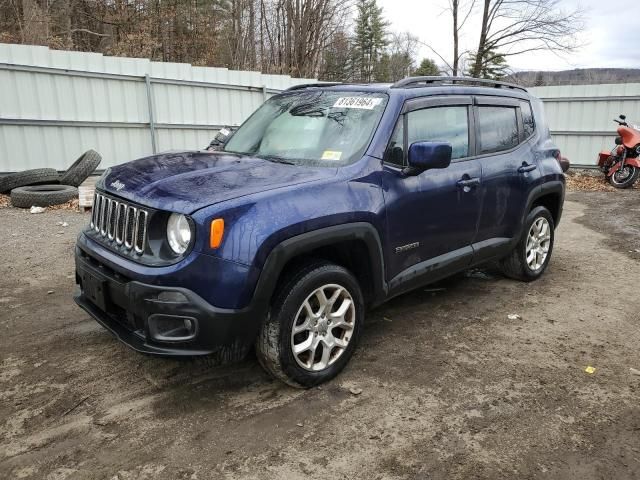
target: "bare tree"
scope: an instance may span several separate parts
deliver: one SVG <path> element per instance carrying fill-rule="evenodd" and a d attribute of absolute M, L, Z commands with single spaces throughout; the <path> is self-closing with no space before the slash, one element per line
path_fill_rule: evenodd
<path fill-rule="evenodd" d="M 0 42 L 46 45 L 52 48 L 99 52 L 110 55 L 139 57 L 171 62 L 187 62 L 196 65 L 223 66 L 233 69 L 260 70 L 266 73 L 278 73 L 309 77 L 318 75 L 330 45 L 335 41 L 344 44 L 353 0 L 0 0 Z"/>
<path fill-rule="evenodd" d="M 416 59 L 419 41 L 416 36 L 408 32 L 402 33 L 392 33 L 390 36 L 391 39 L 385 55 L 388 63 L 388 72 L 385 78 L 375 78 L 378 80 L 394 82 L 403 78 L 410 76 L 415 69 Z"/>
<path fill-rule="evenodd" d="M 459 35 L 466 22 L 470 16 L 474 8 L 476 0 L 472 0 L 468 2 L 457 0 L 450 0 L 450 9 L 452 13 L 453 27 L 453 52 L 452 75 L 457 77 L 459 70 L 459 65 L 461 58 L 468 52 L 459 53 Z M 460 20 L 460 15 L 462 12 L 462 20 Z"/>
<path fill-rule="evenodd" d="M 583 29 L 583 12 L 580 8 L 566 12 L 559 8 L 559 0 L 483 0 L 482 22 L 479 40 L 471 71 L 472 75 L 479 76 L 485 66 L 495 60 L 497 56 L 506 57 L 534 51 L 547 50 L 559 52 L 572 52 L 579 46 L 575 35 Z"/>
<path fill-rule="evenodd" d="M 270 19 L 264 19 L 268 37 L 270 43 L 269 48 L 275 52 L 271 59 L 271 66 L 276 73 L 286 73 L 298 76 L 313 76 L 317 74 L 321 62 L 323 51 L 336 33 L 342 29 L 347 15 L 350 2 L 346 0 L 276 0 L 272 7 Z"/>
<path fill-rule="evenodd" d="M 35 0 L 22 0 L 23 34 L 23 43 L 32 44 L 41 44 L 47 40 L 49 32 L 49 17 L 48 6 L 46 2 L 42 5 Z"/>

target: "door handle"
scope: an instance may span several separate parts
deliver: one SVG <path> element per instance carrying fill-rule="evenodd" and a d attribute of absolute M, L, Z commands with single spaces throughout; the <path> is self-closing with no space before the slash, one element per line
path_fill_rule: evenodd
<path fill-rule="evenodd" d="M 530 172 L 536 169 L 538 165 L 534 164 L 528 164 L 525 162 L 523 162 L 522 166 L 519 167 L 518 170 L 519 173 L 525 173 Z"/>
<path fill-rule="evenodd" d="M 473 187 L 479 185 L 480 185 L 480 178 L 478 177 L 474 177 L 472 178 L 466 178 L 460 179 L 457 183 L 458 187 L 464 188 L 466 192 L 471 187 Z"/>

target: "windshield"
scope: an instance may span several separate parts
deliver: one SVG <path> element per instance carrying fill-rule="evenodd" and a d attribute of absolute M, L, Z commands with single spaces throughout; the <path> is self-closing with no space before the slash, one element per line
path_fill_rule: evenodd
<path fill-rule="evenodd" d="M 301 91 L 294 93 L 273 97 L 266 102 L 247 120 L 231 138 L 224 148 L 226 152 L 245 154 L 261 157 L 272 161 L 311 166 L 342 166 L 356 161 L 364 152 L 369 143 L 387 102 L 387 96 L 379 93 L 325 91 Z"/>

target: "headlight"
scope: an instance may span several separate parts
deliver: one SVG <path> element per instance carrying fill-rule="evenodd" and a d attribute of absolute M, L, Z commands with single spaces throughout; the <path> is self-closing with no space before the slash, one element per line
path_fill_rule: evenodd
<path fill-rule="evenodd" d="M 183 254 L 187 249 L 191 240 L 191 229 L 186 216 L 181 214 L 172 213 L 169 218 L 167 224 L 167 240 L 172 250 L 177 254 Z"/>

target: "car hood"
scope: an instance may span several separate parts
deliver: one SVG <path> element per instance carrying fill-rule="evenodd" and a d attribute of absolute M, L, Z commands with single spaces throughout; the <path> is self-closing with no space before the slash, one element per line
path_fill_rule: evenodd
<path fill-rule="evenodd" d="M 113 167 L 107 170 L 97 185 L 101 190 L 149 207 L 189 214 L 199 209 L 219 202 L 263 191 L 329 178 L 336 175 L 337 168 L 315 168 L 277 163 L 254 157 L 218 152 L 173 152 L 151 156 Z"/>

